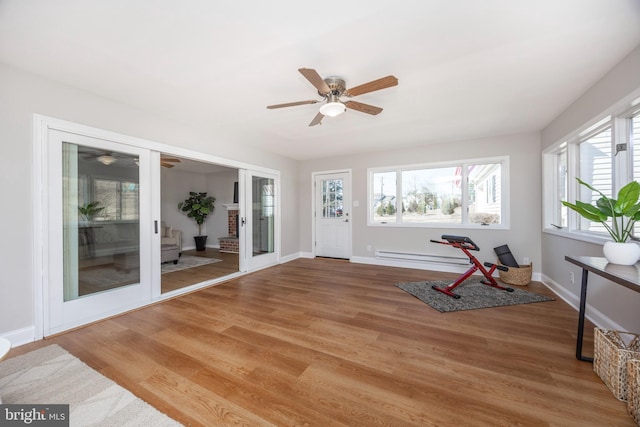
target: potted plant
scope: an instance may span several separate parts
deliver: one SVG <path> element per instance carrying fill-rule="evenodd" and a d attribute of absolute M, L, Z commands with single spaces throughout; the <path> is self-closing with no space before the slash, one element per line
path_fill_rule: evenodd
<path fill-rule="evenodd" d="M 105 207 L 101 207 L 99 201 L 94 201 L 78 207 L 78 211 L 81 218 L 88 222 L 94 221 L 92 219 L 105 209 Z"/>
<path fill-rule="evenodd" d="M 187 216 L 194 219 L 198 226 L 198 235 L 194 237 L 197 251 L 204 251 L 206 248 L 206 244 L 207 236 L 203 236 L 202 233 L 201 228 L 209 214 L 213 213 L 215 206 L 214 208 L 215 197 L 211 196 L 207 196 L 207 192 L 190 192 L 188 198 L 178 204 L 178 209 L 187 213 Z"/>
<path fill-rule="evenodd" d="M 564 201 L 560 202 L 565 206 L 575 211 L 583 217 L 593 222 L 600 222 L 608 232 L 613 240 L 605 243 L 603 250 L 605 256 L 610 263 L 629 265 L 635 264 L 640 257 L 640 248 L 636 243 L 627 241 L 631 236 L 636 221 L 640 220 L 640 183 L 633 181 L 622 187 L 619 191 L 616 199 L 610 198 L 584 181 L 576 178 L 579 183 L 594 192 L 598 193 L 601 197 L 597 200 L 595 205 L 579 201 L 574 204 Z"/>

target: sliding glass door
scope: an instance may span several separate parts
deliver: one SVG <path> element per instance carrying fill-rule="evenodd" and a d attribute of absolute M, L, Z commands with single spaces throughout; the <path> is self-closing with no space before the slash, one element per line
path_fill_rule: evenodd
<path fill-rule="evenodd" d="M 48 227 L 49 263 L 48 314 L 45 318 L 45 333 L 54 333 L 138 306 L 151 299 L 151 184 L 150 151 L 101 139 L 57 131 L 49 131 L 49 206 Z"/>

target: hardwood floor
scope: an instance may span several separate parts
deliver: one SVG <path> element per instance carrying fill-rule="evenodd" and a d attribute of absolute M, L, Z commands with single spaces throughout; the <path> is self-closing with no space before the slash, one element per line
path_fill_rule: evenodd
<path fill-rule="evenodd" d="M 344 261 L 317 258 L 297 260 L 237 278 L 218 285 L 13 350 L 10 357 L 55 342 L 152 405 L 186 425 L 201 426 L 231 425 L 387 426 L 634 426 L 624 403 L 617 400 L 594 373 L 591 364 L 574 359 L 577 312 L 560 299 L 549 302 L 441 314 L 393 285 L 398 282 L 455 278 L 453 274 L 355 264 Z M 531 283 L 527 289 L 553 296 L 541 283 Z M 586 333 L 585 355 L 592 349 L 592 333 Z"/>
<path fill-rule="evenodd" d="M 207 247 L 205 251 L 188 250 L 183 252 L 183 255 L 188 255 L 219 259 L 222 261 L 214 263 L 178 271 L 162 274 L 161 279 L 161 292 L 164 293 L 209 280 L 225 276 L 239 271 L 239 259 L 238 254 L 221 252 L 217 249 Z"/>

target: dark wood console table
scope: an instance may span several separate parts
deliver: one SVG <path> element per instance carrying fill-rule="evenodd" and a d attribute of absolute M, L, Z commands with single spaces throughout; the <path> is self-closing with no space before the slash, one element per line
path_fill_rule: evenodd
<path fill-rule="evenodd" d="M 593 358 L 582 356 L 582 349 L 587 291 L 588 273 L 590 272 L 607 279 L 614 283 L 628 288 L 636 292 L 640 292 L 640 262 L 631 266 L 627 266 L 608 263 L 606 259 L 601 257 L 573 256 L 565 256 L 565 260 L 582 268 L 581 289 L 578 328 L 576 350 L 576 358 L 585 361 L 593 361 Z"/>

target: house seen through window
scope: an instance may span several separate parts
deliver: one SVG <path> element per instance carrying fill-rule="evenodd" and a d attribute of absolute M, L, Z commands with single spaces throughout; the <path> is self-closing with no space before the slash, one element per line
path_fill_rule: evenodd
<path fill-rule="evenodd" d="M 444 165 L 423 165 L 384 169 L 373 169 L 369 171 L 369 225 L 437 226 L 442 224 L 455 225 L 504 225 L 504 213 L 505 205 L 501 202 L 508 199 L 504 192 L 504 182 L 506 170 L 506 157 L 482 161 L 467 161 Z"/>

